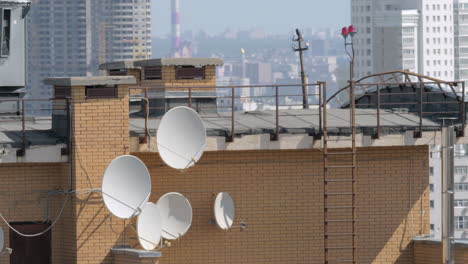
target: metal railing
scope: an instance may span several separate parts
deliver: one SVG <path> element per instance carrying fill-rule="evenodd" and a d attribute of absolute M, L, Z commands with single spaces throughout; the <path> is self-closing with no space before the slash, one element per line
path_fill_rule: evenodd
<path fill-rule="evenodd" d="M 70 99 L 66 98 L 55 98 L 27 99 L 14 98 L 10 99 L 0 99 L 0 132 L 6 133 L 8 138 L 10 133 L 12 138 L 20 137 L 20 148 L 17 152 L 17 156 L 24 156 L 26 148 L 31 144 L 27 138 L 27 133 L 35 131 L 41 131 L 53 134 L 55 137 L 60 138 L 68 146 L 62 152 L 66 153 L 70 144 Z"/>
<path fill-rule="evenodd" d="M 285 109 L 303 109 L 302 83 L 296 85 L 269 85 L 227 86 L 155 87 L 131 87 L 129 92 L 131 100 L 142 100 L 142 105 L 131 106 L 130 111 L 140 110 L 143 114 L 143 117 L 133 116 L 134 119 L 139 118 L 145 119 L 145 138 L 140 140 L 145 143 L 149 135 L 148 134 L 148 119 L 160 119 L 164 113 L 168 111 L 172 107 L 165 102 L 160 106 L 151 105 L 153 100 L 175 100 L 179 102 L 172 106 L 185 105 L 194 109 L 202 115 L 207 114 L 204 118 L 210 118 L 209 113 L 223 114 L 228 113 L 230 121 L 230 132 L 227 136 L 227 142 L 232 141 L 235 135 L 236 123 L 236 112 L 252 110 L 269 110 L 274 111 L 275 119 L 275 131 L 271 136 L 271 140 L 278 140 L 280 132 L 280 110 Z M 323 105 L 322 98 L 322 92 L 324 83 L 319 82 L 306 85 L 308 91 L 307 98 L 308 107 L 320 109 Z M 320 136 L 322 132 L 322 111 L 317 111 L 319 116 L 319 127 L 316 136 Z M 256 109 L 245 109 L 240 106 L 244 105 L 249 106 L 249 102 L 255 104 L 260 104 L 264 106 Z M 210 98 L 212 102 L 201 106 L 199 100 L 205 100 Z M 312 94 L 310 90 L 317 90 Z"/>

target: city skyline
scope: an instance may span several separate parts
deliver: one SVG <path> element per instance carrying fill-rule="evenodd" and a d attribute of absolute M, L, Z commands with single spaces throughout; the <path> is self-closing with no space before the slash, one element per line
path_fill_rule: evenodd
<path fill-rule="evenodd" d="M 245 0 L 241 0 L 234 2 L 227 2 L 220 4 L 214 0 L 202 0 L 198 1 L 181 1 L 181 26 L 182 32 L 188 30 L 197 31 L 202 30 L 212 35 L 224 32 L 227 28 L 231 28 L 235 30 L 243 30 L 255 28 L 260 28 L 271 34 L 286 34 L 296 27 L 303 28 L 333 28 L 340 29 L 343 25 L 347 25 L 351 22 L 350 5 L 350 0 L 337 0 L 330 2 L 298 0 L 291 1 L 286 5 L 284 1 L 276 0 L 258 0 L 254 2 L 249 2 Z M 152 12 L 152 24 L 153 38 L 158 37 L 164 37 L 170 33 L 171 27 L 171 1 L 151 0 Z M 285 19 L 278 19 L 279 13 Z M 238 14 L 242 14 L 242 19 L 240 20 Z M 336 16 L 329 16 L 330 13 L 336 14 Z M 221 12 L 224 10 L 230 10 L 230 12 Z M 222 10 L 218 8 L 222 6 Z"/>

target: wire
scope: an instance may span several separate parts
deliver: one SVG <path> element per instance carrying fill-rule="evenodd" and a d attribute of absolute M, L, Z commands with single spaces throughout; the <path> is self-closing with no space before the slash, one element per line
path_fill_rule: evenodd
<path fill-rule="evenodd" d="M 4 218 L 4 217 L 0 212 L 0 217 L 5 223 L 9 228 L 19 235 L 25 237 L 37 237 L 42 235 L 46 233 L 53 228 L 58 221 L 61 217 L 68 201 L 68 196 L 66 196 L 63 203 L 59 213 L 57 217 L 48 228 L 47 227 L 44 231 L 34 234 L 26 234 L 22 233 L 10 225 L 8 221 Z"/>

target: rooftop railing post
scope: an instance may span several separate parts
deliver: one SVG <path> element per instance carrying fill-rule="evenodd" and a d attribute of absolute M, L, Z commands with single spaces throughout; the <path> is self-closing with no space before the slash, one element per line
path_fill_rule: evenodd
<path fill-rule="evenodd" d="M 148 130 L 148 126 L 149 110 L 149 102 L 147 88 L 145 87 L 144 91 L 144 95 L 145 99 L 144 101 L 145 109 L 144 107 L 145 115 L 145 120 L 144 124 L 145 128 L 145 137 L 143 141 L 140 143 L 148 143 L 149 134 Z"/>
<path fill-rule="evenodd" d="M 277 140 L 279 140 L 279 88 L 277 85 L 275 88 L 275 126 L 276 126 L 275 130 L 275 134 L 272 139 L 276 141 Z"/>
<path fill-rule="evenodd" d="M 231 133 L 228 137 L 227 140 L 228 142 L 232 142 L 234 141 L 235 123 L 235 87 L 231 87 L 231 101 L 232 99 L 231 106 Z"/>
<path fill-rule="evenodd" d="M 315 139 L 320 139 L 322 135 L 323 131 L 322 122 L 322 90 L 326 85 L 326 83 L 324 82 L 319 82 L 318 85 L 318 99 L 319 125 L 319 129 L 318 134 L 315 135 Z M 326 98 L 324 101 L 326 106 Z"/>
<path fill-rule="evenodd" d="M 192 107 L 192 89 L 190 86 L 188 89 L 188 96 L 189 96 L 188 100 L 189 98 L 188 103 L 188 105 L 191 109 Z"/>
<path fill-rule="evenodd" d="M 21 112 L 22 118 L 21 116 L 22 122 L 22 146 L 21 150 L 17 152 L 17 156 L 23 156 L 25 155 L 26 145 L 26 134 L 25 129 L 26 131 L 25 118 L 26 113 L 25 108 L 25 101 L 23 100 L 21 100 Z"/>
<path fill-rule="evenodd" d="M 71 138 L 71 126 L 72 128 L 71 119 L 71 111 L 70 98 L 68 97 L 66 98 L 65 99 L 66 108 L 67 118 L 67 133 L 68 137 L 67 142 L 67 154 L 70 155 L 71 151 L 71 143 L 72 145 Z M 69 157 L 70 159 L 72 158 L 70 157 Z"/>
<path fill-rule="evenodd" d="M 421 138 L 422 136 L 423 124 L 423 102 L 424 84 L 422 83 L 420 83 L 419 102 L 419 126 L 418 131 L 415 131 L 414 136 L 414 138 Z"/>
<path fill-rule="evenodd" d="M 381 130 L 380 126 L 381 110 L 380 112 L 381 104 L 381 98 L 380 89 L 380 85 L 377 85 L 377 128 L 376 132 L 374 136 L 375 139 L 379 139 L 380 138 L 380 134 Z"/>

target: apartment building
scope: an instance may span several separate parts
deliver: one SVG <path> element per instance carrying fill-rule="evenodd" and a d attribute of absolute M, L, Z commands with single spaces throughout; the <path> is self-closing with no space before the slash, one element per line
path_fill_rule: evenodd
<path fill-rule="evenodd" d="M 42 83 L 45 78 L 51 76 L 91 76 L 99 74 L 98 65 L 107 61 L 151 58 L 151 17 L 149 0 L 102 0 L 98 1 L 76 0 L 32 0 L 31 13 L 27 29 L 28 33 L 27 58 L 28 79 L 27 94 L 32 98 L 49 98 L 53 96 L 51 89 Z M 39 114 L 44 112 L 39 109 L 50 109 L 50 103 L 35 101 L 29 106 Z"/>
<path fill-rule="evenodd" d="M 378 1 L 352 0 L 352 23 L 357 26 L 358 33 L 355 38 L 356 56 L 356 78 L 364 77 L 373 73 L 404 69 L 441 79 L 454 80 L 455 76 L 454 49 L 454 15 L 453 0 L 413 0 L 409 1 L 395 0 Z"/>

